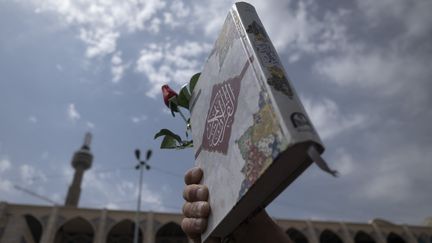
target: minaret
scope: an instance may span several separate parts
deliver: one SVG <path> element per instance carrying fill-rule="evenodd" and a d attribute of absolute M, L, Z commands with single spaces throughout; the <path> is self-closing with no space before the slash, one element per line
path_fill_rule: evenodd
<path fill-rule="evenodd" d="M 93 156 L 90 151 L 90 145 L 92 137 L 91 133 L 86 133 L 83 146 L 75 153 L 72 159 L 71 163 L 75 171 L 72 183 L 69 188 L 65 203 L 65 206 L 77 207 L 79 201 L 81 189 L 81 185 L 83 177 L 85 171 L 91 167 Z"/>

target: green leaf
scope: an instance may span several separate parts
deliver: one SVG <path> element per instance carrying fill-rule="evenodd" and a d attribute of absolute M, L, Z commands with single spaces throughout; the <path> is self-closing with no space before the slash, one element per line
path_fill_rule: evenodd
<path fill-rule="evenodd" d="M 177 142 L 173 137 L 169 136 L 165 136 L 162 142 L 161 141 L 161 145 L 160 148 L 165 149 L 173 149 L 178 147 L 177 144 Z"/>
<path fill-rule="evenodd" d="M 184 85 L 181 89 L 179 94 L 177 98 L 178 105 L 187 109 L 189 109 L 189 103 L 191 95 L 188 89 L 187 85 Z"/>
<path fill-rule="evenodd" d="M 189 82 L 189 89 L 191 95 L 193 91 L 199 78 L 201 73 L 197 73 L 193 75 Z"/>
<path fill-rule="evenodd" d="M 181 137 L 178 135 L 167 129 L 162 129 L 157 133 L 155 134 L 154 139 L 155 139 L 161 136 L 170 137 L 172 138 L 180 144 L 182 143 Z"/>

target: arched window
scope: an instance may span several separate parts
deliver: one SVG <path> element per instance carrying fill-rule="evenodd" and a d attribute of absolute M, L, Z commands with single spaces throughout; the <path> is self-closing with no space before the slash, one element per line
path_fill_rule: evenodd
<path fill-rule="evenodd" d="M 362 231 L 358 231 L 360 232 L 357 232 L 354 238 L 354 242 L 357 243 L 375 243 L 375 240 L 368 234 Z"/>
<path fill-rule="evenodd" d="M 156 243 L 185 243 L 189 242 L 187 237 L 179 225 L 173 222 L 169 222 L 161 227 L 157 232 L 156 235 Z"/>
<path fill-rule="evenodd" d="M 118 223 L 112 227 L 108 234 L 106 243 L 132 243 L 134 235 L 135 223 L 128 219 L 127 219 Z M 143 242 L 143 235 L 141 229 L 139 227 L 138 242 Z"/>
<path fill-rule="evenodd" d="M 339 236 L 330 230 L 325 230 L 321 233 L 320 238 L 320 243 L 343 243 Z"/>
<path fill-rule="evenodd" d="M 56 234 L 54 242 L 57 243 L 93 243 L 94 234 L 94 230 L 91 224 L 86 220 L 80 217 L 78 217 L 68 221 L 59 228 Z"/>
<path fill-rule="evenodd" d="M 404 239 L 398 235 L 392 232 L 387 236 L 387 243 L 406 243 Z"/>
<path fill-rule="evenodd" d="M 41 238 L 42 232 L 42 225 L 39 220 L 34 217 L 35 216 L 30 215 L 26 214 L 28 215 L 24 215 L 29 231 L 30 231 L 33 238 L 33 240 L 35 243 L 39 243 Z"/>
<path fill-rule="evenodd" d="M 287 234 L 294 243 L 308 243 L 308 240 L 305 235 L 296 229 L 294 228 L 289 228 L 286 232 Z"/>

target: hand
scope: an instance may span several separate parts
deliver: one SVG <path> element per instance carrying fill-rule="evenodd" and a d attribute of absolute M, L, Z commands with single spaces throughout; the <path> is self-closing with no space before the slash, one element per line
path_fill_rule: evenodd
<path fill-rule="evenodd" d="M 203 176 L 203 172 L 200 168 L 196 167 L 188 171 L 185 175 L 185 180 L 186 186 L 183 193 L 183 196 L 186 201 L 183 207 L 183 213 L 185 217 L 182 221 L 181 226 L 183 230 L 194 243 L 200 243 L 200 236 L 205 230 L 207 226 L 207 221 L 210 211 L 210 206 L 208 202 L 209 193 L 208 188 L 204 185 L 199 184 Z M 242 224 L 234 231 L 232 235 L 237 242 L 242 243 L 258 242 L 263 243 L 271 242 L 292 243 L 292 242 L 284 232 L 271 218 L 264 210 L 263 210 Z M 206 242 L 221 242 L 221 240 L 217 238 L 211 238 Z"/>
<path fill-rule="evenodd" d="M 189 170 L 185 175 L 185 180 L 186 186 L 183 193 L 183 196 L 186 201 L 183 207 L 183 213 L 185 217 L 182 221 L 181 226 L 184 232 L 195 242 L 200 242 L 200 236 L 205 230 L 207 226 L 207 219 L 210 212 L 210 207 L 208 202 L 207 202 L 209 194 L 208 189 L 205 185 L 201 185 L 199 184 L 203 176 L 203 172 L 200 168 L 196 167 Z"/>

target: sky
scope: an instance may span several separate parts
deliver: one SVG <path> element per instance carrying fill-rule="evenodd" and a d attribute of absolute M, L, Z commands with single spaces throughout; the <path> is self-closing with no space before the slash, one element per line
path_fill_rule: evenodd
<path fill-rule="evenodd" d="M 201 70 L 233 2 L 225 0 L 180 1 L 174 0 L 0 0 L 0 202 L 50 205 L 49 203 L 17 190 L 14 186 L 20 186 L 62 204 L 73 174 L 70 162 L 73 154 L 82 144 L 85 132 L 90 131 L 94 136 L 91 148 L 94 155 L 93 167 L 84 175 L 80 207 L 133 210 L 136 206 L 138 172 L 133 168 L 136 163 L 133 152 L 136 148 L 154 150 L 149 163 L 153 168 L 144 174 L 142 209 L 147 210 L 179 213 L 182 205 L 183 173 L 194 165 L 193 150 L 173 151 L 159 149 L 160 140 L 153 140 L 154 135 L 160 128 L 169 128 L 182 134 L 185 127 L 181 119 L 171 117 L 162 101 L 160 86 L 167 83 L 177 91 L 195 73 Z M 366 0 L 348 1 L 336 0 L 320 1 L 271 0 L 263 1 L 253 0 L 253 4 L 278 52 L 289 76 L 326 147 L 324 156 L 331 166 L 340 172 L 340 177 L 333 178 L 313 165 L 268 206 L 267 210 L 273 216 L 279 218 L 365 222 L 380 217 L 396 223 L 422 224 L 426 217 L 432 216 L 432 105 L 432 2 L 428 0 Z"/>

